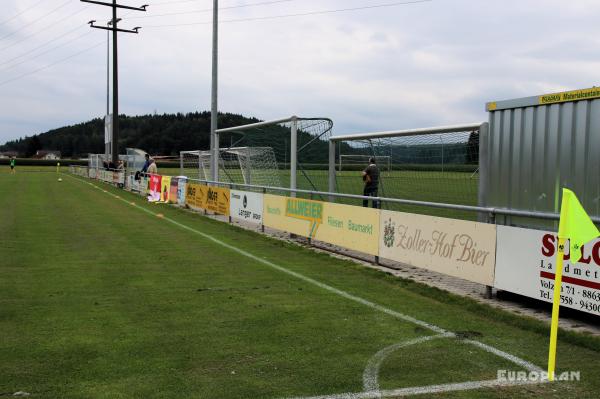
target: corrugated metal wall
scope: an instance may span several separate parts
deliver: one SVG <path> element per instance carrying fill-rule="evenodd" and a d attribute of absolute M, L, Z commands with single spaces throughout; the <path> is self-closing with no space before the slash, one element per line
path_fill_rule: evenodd
<path fill-rule="evenodd" d="M 539 97 L 499 102 L 497 108 L 489 113 L 489 190 L 485 198 L 488 206 L 540 212 L 560 212 L 560 189 L 564 187 L 572 189 L 577 195 L 590 216 L 600 216 L 600 99 L 544 105 L 533 105 Z M 527 218 L 506 217 L 497 219 L 500 224 L 543 228 L 557 228 L 557 222 L 536 220 Z"/>

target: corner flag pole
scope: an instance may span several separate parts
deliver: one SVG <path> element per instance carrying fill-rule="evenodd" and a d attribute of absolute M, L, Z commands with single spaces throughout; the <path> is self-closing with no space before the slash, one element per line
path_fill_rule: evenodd
<path fill-rule="evenodd" d="M 558 243 L 554 287 L 553 300 L 552 315 L 551 328 L 548 363 L 548 377 L 550 381 L 554 381 L 556 354 L 557 339 L 559 315 L 560 300 L 562 277 L 564 254 L 564 249 L 565 239 L 560 237 L 559 236 Z"/>
<path fill-rule="evenodd" d="M 563 187 L 558 236 L 558 246 L 554 286 L 551 328 L 548 363 L 548 377 L 550 381 L 554 381 L 555 377 L 555 368 L 557 340 L 562 277 L 565 247 L 566 240 L 569 240 L 569 254 L 571 263 L 577 263 L 581 256 L 581 250 L 583 245 L 600 236 L 600 232 L 582 206 L 574 193 Z"/>

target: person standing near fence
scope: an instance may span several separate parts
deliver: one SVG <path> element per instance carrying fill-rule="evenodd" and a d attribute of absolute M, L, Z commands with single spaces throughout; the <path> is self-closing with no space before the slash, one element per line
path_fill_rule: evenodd
<path fill-rule="evenodd" d="M 10 160 L 10 164 L 11 174 L 15 174 L 16 172 L 15 168 L 16 166 L 16 158 L 13 156 Z"/>
<path fill-rule="evenodd" d="M 380 173 L 378 167 L 377 167 L 375 158 L 371 157 L 369 160 L 369 164 L 366 169 L 362 172 L 362 176 L 364 184 L 363 196 L 378 197 L 378 189 Z M 372 200 L 372 208 L 379 208 L 379 201 L 375 200 Z M 363 203 L 363 207 L 368 207 L 369 200 L 364 198 Z"/>
<path fill-rule="evenodd" d="M 155 160 L 151 158 L 149 160 L 149 165 L 146 172 L 149 174 L 158 174 L 158 172 Z"/>
<path fill-rule="evenodd" d="M 143 166 L 141 170 L 142 175 L 143 174 L 147 173 L 148 168 L 150 165 L 150 157 L 148 153 L 146 153 L 145 156 L 145 161 Z"/>

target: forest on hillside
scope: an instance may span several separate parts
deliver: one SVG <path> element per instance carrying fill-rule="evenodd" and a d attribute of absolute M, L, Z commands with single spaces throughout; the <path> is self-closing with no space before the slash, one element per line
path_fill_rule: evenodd
<path fill-rule="evenodd" d="M 119 119 L 120 127 L 119 145 L 122 153 L 128 148 L 139 148 L 153 155 L 169 156 L 178 156 L 180 151 L 193 150 L 207 150 L 210 145 L 210 111 L 201 112 L 131 116 L 121 115 Z M 467 142 L 460 142 L 442 145 L 424 141 L 410 146 L 387 144 L 374 142 L 367 146 L 350 145 L 346 142 L 336 146 L 336 159 L 338 154 L 390 155 L 392 164 L 478 164 L 478 134 L 471 133 Z M 104 121 L 100 117 L 86 122 L 54 129 L 47 132 L 11 141 L 0 146 L 0 151 L 15 151 L 22 157 L 30 157 L 40 150 L 56 150 L 61 152 L 62 158 L 86 158 L 89 153 L 104 153 Z M 278 163 L 286 163 L 289 159 L 290 126 L 272 125 L 248 131 L 220 134 L 220 147 L 271 147 Z M 328 148 L 327 135 L 315 139 L 310 133 L 298 130 L 298 148 L 304 148 L 298 156 L 299 162 L 326 164 L 328 160 Z M 225 128 L 260 122 L 258 118 L 252 118 L 230 113 L 220 113 L 218 117 L 218 128 Z"/>

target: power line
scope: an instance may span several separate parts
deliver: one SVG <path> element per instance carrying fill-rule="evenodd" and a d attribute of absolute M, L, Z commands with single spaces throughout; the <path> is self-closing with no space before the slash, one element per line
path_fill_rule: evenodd
<path fill-rule="evenodd" d="M 0 49 L 0 53 L 1 52 L 18 44 L 34 36 L 51 28 L 55 25 L 68 19 L 82 12 L 88 8 L 89 7 L 85 7 L 71 14 L 70 14 L 63 18 L 48 25 L 43 28 L 36 31 L 26 36 L 25 36 L 20 40 L 12 43 Z"/>
<path fill-rule="evenodd" d="M 58 40 L 59 39 L 75 31 L 80 30 L 86 26 L 81 25 L 77 27 L 62 34 L 30 50 L 26 52 L 7 60 L 0 63 L 0 66 L 4 65 L 11 62 L 15 60 L 23 57 Z"/>
<path fill-rule="evenodd" d="M 0 82 L 0 86 L 7 84 L 16 80 L 29 76 L 38 72 L 49 68 L 65 61 L 73 58 L 77 56 L 93 49 L 106 43 L 103 39 L 101 42 L 96 43 L 96 44 L 78 52 L 67 57 L 61 59 L 55 62 L 21 75 L 15 77 L 4 81 Z"/>
<path fill-rule="evenodd" d="M 4 68 L 4 70 L 8 70 L 13 68 L 17 66 L 30 61 L 57 49 L 65 46 L 86 36 L 94 32 L 90 31 L 87 31 L 87 32 L 72 39 L 53 47 L 34 56 L 30 58 L 21 61 Z"/>
<path fill-rule="evenodd" d="M 67 0 L 66 2 L 55 8 L 38 18 L 24 25 L 10 33 L 4 36 L 0 37 L 0 40 L 3 40 L 13 35 L 31 25 L 43 19 L 57 11 L 65 6 L 70 3 L 70 0 Z"/>
<path fill-rule="evenodd" d="M 219 10 L 224 10 L 244 8 L 260 6 L 270 5 L 295 1 L 298 0 L 272 0 L 270 1 L 266 1 L 255 3 L 246 4 L 233 6 L 219 7 Z M 180 12 L 176 12 L 160 14 L 153 15 L 139 16 L 128 18 L 131 19 L 150 18 L 166 16 L 183 15 L 195 13 L 203 13 L 212 12 L 213 10 L 211 7 L 206 9 L 195 10 Z"/>
<path fill-rule="evenodd" d="M 185 3 L 196 2 L 201 0 L 175 0 L 173 1 L 161 1 L 163 2 L 150 3 L 150 6 L 154 7 L 157 6 L 169 5 L 174 4 Z"/>
<path fill-rule="evenodd" d="M 349 8 L 315 11 L 300 13 L 286 14 L 270 16 L 244 18 L 224 20 L 218 21 L 221 23 L 229 23 L 254 21 L 271 20 L 285 18 L 308 16 L 329 14 L 343 12 L 347 12 L 371 9 L 409 5 L 435 1 L 433 0 L 415 0 L 413 1 L 409 1 L 397 2 L 365 6 Z M 153 28 L 174 27 L 198 25 L 208 25 L 213 24 L 211 20 L 206 22 L 185 23 L 179 24 L 153 25 L 146 26 L 146 28 Z"/>
<path fill-rule="evenodd" d="M 19 12 L 11 17 L 5 20 L 0 22 L 0 25 L 3 25 L 7 23 L 28 11 L 34 8 L 38 5 L 45 1 L 46 0 L 41 0 L 36 3 Z"/>

